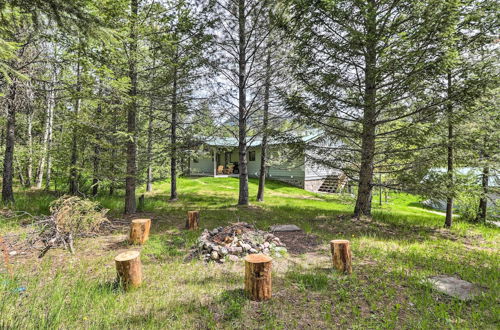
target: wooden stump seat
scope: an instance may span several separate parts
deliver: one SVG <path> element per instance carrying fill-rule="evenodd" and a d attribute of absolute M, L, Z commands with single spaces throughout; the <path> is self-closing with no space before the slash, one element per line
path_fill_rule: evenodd
<path fill-rule="evenodd" d="M 350 274 L 352 273 L 352 257 L 350 247 L 350 242 L 347 240 L 332 240 L 330 243 L 332 256 L 333 266 L 338 270 L 345 273 Z"/>
<path fill-rule="evenodd" d="M 188 217 L 186 221 L 186 229 L 193 230 L 195 230 L 199 228 L 199 224 L 200 216 L 199 211 L 188 211 Z"/>
<path fill-rule="evenodd" d="M 115 261 L 117 273 L 117 280 L 126 290 L 140 286 L 142 281 L 142 267 L 140 259 L 140 251 L 127 251 L 122 253 L 115 257 Z"/>
<path fill-rule="evenodd" d="M 148 240 L 151 224 L 151 219 L 134 219 L 131 223 L 130 231 L 130 235 L 129 239 L 132 244 L 143 244 Z"/>
<path fill-rule="evenodd" d="M 263 254 L 250 254 L 245 257 L 245 292 L 251 300 L 261 301 L 270 299 L 272 294 L 272 278 L 271 274 L 272 264 L 272 258 Z"/>

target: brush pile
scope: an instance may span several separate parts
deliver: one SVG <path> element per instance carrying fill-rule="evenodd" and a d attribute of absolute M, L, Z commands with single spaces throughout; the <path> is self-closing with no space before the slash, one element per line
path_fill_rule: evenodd
<path fill-rule="evenodd" d="M 39 258 L 43 257 L 50 248 L 61 246 L 67 249 L 74 254 L 73 240 L 79 237 L 90 236 L 98 231 L 102 224 L 107 221 L 106 214 L 108 210 L 100 208 L 97 202 L 83 199 L 76 196 L 63 196 L 51 203 L 50 207 L 51 215 L 38 220 L 33 224 L 36 228 L 35 233 L 30 239 L 30 243 L 33 247 L 42 243 L 43 247 L 39 255 Z"/>
<path fill-rule="evenodd" d="M 233 261 L 237 261 L 241 257 L 248 254 L 257 253 L 261 253 L 269 255 L 280 255 L 287 252 L 285 245 L 281 242 L 279 238 L 268 232 L 256 229 L 254 226 L 244 222 L 238 222 L 225 227 L 218 227 L 210 231 L 206 228 L 199 238 L 193 254 L 198 255 L 207 262 L 212 261 L 223 262 L 227 259 Z"/>

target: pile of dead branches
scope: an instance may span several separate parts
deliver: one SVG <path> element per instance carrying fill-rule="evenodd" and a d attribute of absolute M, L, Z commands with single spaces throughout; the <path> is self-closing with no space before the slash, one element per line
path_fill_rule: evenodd
<path fill-rule="evenodd" d="M 74 248 L 73 243 L 76 238 L 92 236 L 97 233 L 102 224 L 108 221 L 105 215 L 109 211 L 100 207 L 98 203 L 75 196 L 67 196 L 65 195 L 51 203 L 50 208 L 51 215 L 34 221 L 33 225 L 37 228 L 32 236 L 30 244 L 33 246 L 38 242 L 42 242 L 44 247 L 39 255 L 39 258 L 43 257 L 51 247 L 64 247 L 74 254 Z"/>

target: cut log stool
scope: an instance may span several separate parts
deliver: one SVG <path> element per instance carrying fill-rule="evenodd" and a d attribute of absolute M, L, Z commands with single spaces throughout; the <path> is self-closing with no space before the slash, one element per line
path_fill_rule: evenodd
<path fill-rule="evenodd" d="M 186 223 L 186 229 L 193 230 L 195 230 L 199 228 L 199 224 L 200 216 L 199 211 L 188 211 L 188 217 Z"/>
<path fill-rule="evenodd" d="M 272 278 L 271 274 L 272 262 L 272 258 L 262 254 L 250 254 L 245 257 L 245 292 L 251 300 L 261 301 L 270 299 L 272 294 Z"/>
<path fill-rule="evenodd" d="M 136 251 L 127 251 L 122 253 L 115 257 L 116 268 L 117 272 L 117 277 L 118 281 L 126 290 L 140 286 L 142 279 L 142 267 L 140 259 L 140 252 Z"/>
<path fill-rule="evenodd" d="M 133 244 L 143 244 L 148 240 L 151 224 L 151 219 L 135 219 L 131 221 L 130 234 L 130 242 Z"/>
<path fill-rule="evenodd" d="M 345 273 L 350 274 L 352 273 L 352 257 L 350 247 L 350 242 L 347 240 L 332 240 L 330 243 L 332 256 L 333 266 L 338 270 Z"/>

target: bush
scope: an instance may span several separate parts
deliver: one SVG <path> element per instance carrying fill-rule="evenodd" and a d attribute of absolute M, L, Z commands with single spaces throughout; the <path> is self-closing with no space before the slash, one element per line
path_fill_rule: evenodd
<path fill-rule="evenodd" d="M 457 210 L 460 215 L 460 219 L 466 221 L 473 222 L 477 221 L 479 202 L 479 195 L 476 191 L 472 191 L 467 191 L 461 192 L 457 194 L 456 202 Z"/>

